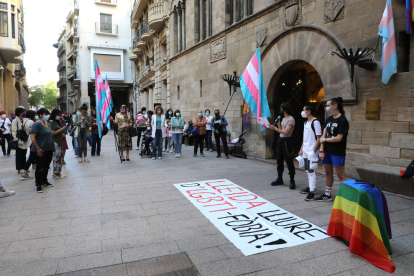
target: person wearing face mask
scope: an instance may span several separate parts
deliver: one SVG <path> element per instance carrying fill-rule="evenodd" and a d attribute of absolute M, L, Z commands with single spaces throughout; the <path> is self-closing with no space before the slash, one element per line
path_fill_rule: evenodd
<path fill-rule="evenodd" d="M 144 133 L 143 133 L 145 148 L 141 150 L 141 154 L 139 155 L 143 156 L 146 155 L 150 155 L 151 153 L 150 148 L 150 144 L 153 140 L 152 135 L 152 130 L 151 125 L 149 122 L 146 126 L 146 129 Z"/>
<path fill-rule="evenodd" d="M 120 113 L 115 114 L 115 118 L 114 123 L 118 125 L 118 148 L 121 155 L 122 162 L 123 161 L 125 161 L 124 154 L 124 149 L 126 152 L 126 161 L 130 161 L 129 156 L 129 151 L 132 150 L 132 140 L 129 134 L 129 128 L 132 127 L 132 118 L 128 112 L 127 114 L 127 110 L 125 105 L 122 105 L 121 108 Z"/>
<path fill-rule="evenodd" d="M 81 113 L 80 108 L 76 108 L 76 111 L 73 113 L 72 118 L 72 128 L 74 128 L 74 131 L 72 131 L 72 145 L 75 152 L 75 158 L 78 158 L 79 154 L 79 147 L 78 142 L 75 136 L 76 126 L 74 124 L 75 120 L 77 115 L 81 115 Z"/>
<path fill-rule="evenodd" d="M 184 126 L 184 120 L 181 116 L 181 113 L 179 109 L 178 109 L 173 112 L 175 116 L 171 119 L 172 135 L 173 140 L 174 144 L 175 154 L 175 158 L 180 158 L 181 156 L 182 143 Z"/>
<path fill-rule="evenodd" d="M 23 141 L 17 138 L 17 131 L 19 130 L 23 130 L 28 136 L 29 134 L 29 129 L 26 125 L 26 124 L 28 120 L 23 118 L 24 110 L 24 109 L 19 107 L 15 109 L 15 114 L 17 115 L 17 119 L 13 120 L 11 128 L 11 132 L 13 137 L 14 137 L 14 141 L 18 141 L 18 146 L 16 149 L 16 161 L 15 159 L 17 173 L 20 174 L 22 170 L 23 170 L 26 163 L 26 157 L 29 140 Z"/>
<path fill-rule="evenodd" d="M 140 148 L 141 137 L 142 133 L 146 131 L 146 125 L 148 117 L 145 115 L 146 109 L 144 106 L 138 113 L 135 119 L 134 123 L 137 130 L 137 145 L 136 150 L 139 150 Z"/>
<path fill-rule="evenodd" d="M 210 111 L 211 110 L 207 109 L 205 111 L 206 122 L 207 120 L 206 128 L 205 145 L 205 150 L 208 151 L 212 152 L 212 134 L 211 123 L 213 119 L 213 117 L 214 116 L 210 115 Z"/>
<path fill-rule="evenodd" d="M 166 136 L 164 140 L 165 140 L 164 144 L 164 148 L 163 150 L 164 152 L 168 151 L 172 153 L 174 151 L 172 150 L 173 142 L 171 128 L 171 120 L 173 116 L 174 118 L 173 111 L 170 107 L 166 112 L 165 116 L 166 120 L 165 125 Z"/>
<path fill-rule="evenodd" d="M 341 183 L 347 180 L 345 173 L 345 163 L 346 151 L 347 137 L 349 129 L 349 124 L 347 119 L 345 116 L 345 112 L 343 108 L 343 99 L 340 97 L 328 100 L 326 108 L 328 117 L 326 120 L 324 127 L 324 131 L 321 140 L 321 147 L 319 155 L 322 165 L 323 163 L 326 176 L 326 189 L 324 194 L 317 198 L 315 198 L 315 201 L 331 201 L 332 199 L 331 192 L 334 180 L 333 173 L 334 168 L 337 175 Z"/>
<path fill-rule="evenodd" d="M 183 143 L 186 137 L 187 139 L 187 145 L 185 146 L 193 146 L 193 142 L 194 138 L 191 134 L 194 129 L 194 127 L 192 121 L 193 120 L 189 120 L 187 124 L 187 125 L 184 126 L 183 137 Z"/>
<path fill-rule="evenodd" d="M 32 179 L 29 174 L 28 175 L 30 166 L 32 166 L 32 169 L 35 170 L 35 166 L 36 152 L 33 152 L 29 149 L 33 146 L 30 137 L 29 138 L 27 142 L 27 147 L 29 150 L 29 156 L 24 166 L 24 171 L 22 172 L 21 179 L 23 181 L 25 180 Z M 23 129 L 27 130 L 28 136 L 29 134 L 30 136 L 31 129 L 37 118 L 37 121 L 39 118 L 35 111 L 31 110 L 28 110 L 26 114 L 27 121 L 25 123 L 25 128 Z"/>
<path fill-rule="evenodd" d="M 203 150 L 203 145 L 205 137 L 206 131 L 206 126 L 207 122 L 205 117 L 203 115 L 202 110 L 198 110 L 198 114 L 197 115 L 194 119 L 194 128 L 199 130 L 198 131 L 198 135 L 195 136 L 194 151 L 193 157 L 197 157 L 198 146 L 199 148 L 200 146 L 200 153 L 201 157 L 204 157 Z"/>
<path fill-rule="evenodd" d="M 293 161 L 294 156 L 293 149 L 293 140 L 292 136 L 294 129 L 295 125 L 295 121 L 292 115 L 292 107 L 289 103 L 285 102 L 280 107 L 281 111 L 280 115 L 284 115 L 282 122 L 278 121 L 278 128 L 270 124 L 270 128 L 280 133 L 280 136 L 277 143 L 277 156 L 276 154 L 277 164 L 278 178 L 270 184 L 273 186 L 282 185 L 284 184 L 283 180 L 284 162 L 285 161 L 288 167 L 290 178 L 290 189 L 296 189 L 294 177 L 295 175 L 295 169 Z"/>
<path fill-rule="evenodd" d="M 97 125 L 96 113 L 94 114 L 92 114 L 91 121 L 91 131 L 92 141 L 91 156 L 95 156 L 95 152 L 97 156 L 100 156 L 101 150 L 101 142 L 102 138 L 100 137 L 99 136 L 98 123 Z"/>
<path fill-rule="evenodd" d="M 7 115 L 5 111 L 0 111 L 1 116 L 0 121 L 0 137 L 1 145 L 4 157 L 12 157 L 10 154 L 11 149 L 9 144 L 12 140 L 12 136 L 10 132 L 10 129 L 12 122 L 8 117 L 7 119 Z M 6 140 L 8 144 L 7 151 L 6 153 L 5 142 Z"/>
<path fill-rule="evenodd" d="M 54 109 L 51 114 L 49 121 L 49 125 L 52 131 L 53 138 L 54 142 L 54 146 L 55 150 L 53 154 L 53 177 L 56 179 L 66 179 L 67 177 L 61 174 L 63 162 L 63 134 L 68 128 L 68 126 L 63 126 L 61 120 L 62 112 L 58 109 Z"/>
<path fill-rule="evenodd" d="M 84 162 L 89 163 L 90 161 L 87 157 L 87 137 L 89 137 L 90 133 L 89 127 L 91 126 L 91 119 L 89 115 L 87 115 L 87 107 L 86 105 L 82 105 L 81 110 L 81 114 L 77 113 L 76 118 L 75 116 L 74 124 L 76 127 L 74 137 L 76 137 L 78 143 L 79 151 L 79 158 L 78 163 L 80 163 Z"/>
<path fill-rule="evenodd" d="M 158 159 L 162 159 L 162 141 L 164 137 L 165 139 L 166 134 L 165 127 L 166 121 L 162 106 L 157 106 L 155 109 L 155 114 L 152 116 L 151 123 L 153 142 L 153 146 L 152 159 L 155 160 L 157 155 L 157 150 L 158 152 Z"/>
<path fill-rule="evenodd" d="M 314 117 L 315 109 L 313 105 L 306 105 L 301 113 L 302 118 L 305 118 L 306 120 L 304 124 L 303 138 L 303 142 L 300 150 L 299 155 L 303 157 L 305 161 L 305 169 L 308 175 L 309 187 L 304 189 L 299 192 L 302 194 L 308 194 L 304 201 L 309 201 L 313 200 L 316 187 L 316 169 L 311 168 L 311 164 L 318 163 L 320 142 L 320 138 L 322 134 L 322 128 L 320 122 Z"/>
<path fill-rule="evenodd" d="M 10 121 L 13 121 L 14 120 L 16 116 L 15 113 L 11 113 Z"/>
<path fill-rule="evenodd" d="M 215 140 L 216 142 L 217 154 L 216 158 L 220 158 L 221 156 L 220 137 L 223 144 L 224 152 L 227 160 L 228 159 L 229 159 L 228 153 L 227 136 L 227 132 L 226 128 L 228 124 L 228 123 L 225 117 L 220 115 L 220 111 L 217 108 L 214 112 L 215 115 L 211 122 L 211 128 L 214 133 Z"/>
<path fill-rule="evenodd" d="M 52 131 L 47 121 L 48 121 L 50 117 L 50 113 L 46 108 L 42 108 L 37 111 L 40 120 L 33 124 L 31 129 L 30 136 L 32 143 L 31 151 L 36 153 L 36 164 L 35 179 L 37 191 L 38 193 L 42 193 L 42 185 L 45 185 L 49 187 L 53 187 L 53 184 L 49 183 L 47 177 L 51 162 L 53 158 L 53 153 L 55 149 L 53 139 Z"/>

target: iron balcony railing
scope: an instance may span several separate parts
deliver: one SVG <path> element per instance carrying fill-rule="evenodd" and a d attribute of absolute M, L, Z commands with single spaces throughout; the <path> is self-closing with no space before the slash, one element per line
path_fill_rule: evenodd
<path fill-rule="evenodd" d="M 57 83 L 57 87 L 63 86 L 66 85 L 66 78 L 65 77 L 61 77 L 59 81 Z"/>
<path fill-rule="evenodd" d="M 26 75 L 26 68 L 25 68 L 23 63 L 22 62 L 18 64 L 16 64 L 15 71 L 15 76 L 18 80 L 22 80 Z"/>
<path fill-rule="evenodd" d="M 62 44 L 59 45 L 58 48 L 57 56 L 60 57 L 61 54 L 66 51 L 66 45 L 62 43 Z"/>
<path fill-rule="evenodd" d="M 67 78 L 70 79 L 76 77 L 76 69 L 72 69 L 67 75 Z"/>
<path fill-rule="evenodd" d="M 118 25 L 116 24 L 111 24 L 99 22 L 96 22 L 96 33 L 105 34 L 119 35 L 118 34 Z"/>
<path fill-rule="evenodd" d="M 67 59 L 69 59 L 74 56 L 76 56 L 77 49 L 73 48 L 71 48 L 73 49 L 69 51 L 67 55 Z"/>
<path fill-rule="evenodd" d="M 24 55 L 26 51 L 26 48 L 23 34 L 22 33 L 19 35 L 19 39 L 18 44 L 21 46 L 22 52 Z"/>
<path fill-rule="evenodd" d="M 63 104 L 64 104 L 68 101 L 67 100 L 66 96 L 61 96 L 57 98 L 57 104 L 60 104 L 58 105 Z"/>
<path fill-rule="evenodd" d="M 61 60 L 63 61 L 60 61 L 57 67 L 57 71 L 59 72 L 66 67 L 66 60 Z"/>
<path fill-rule="evenodd" d="M 131 24 L 132 24 L 135 12 L 136 12 L 136 9 L 139 1 L 142 1 L 140 0 L 135 0 L 131 14 Z"/>
<path fill-rule="evenodd" d="M 132 40 L 133 48 L 136 48 L 136 45 L 137 43 L 142 41 L 141 38 L 141 34 L 140 30 L 138 30 L 135 35 L 135 38 Z"/>
<path fill-rule="evenodd" d="M 72 30 L 71 28 L 66 36 L 66 40 L 69 40 L 73 34 L 73 28 Z"/>
<path fill-rule="evenodd" d="M 150 32 L 150 30 L 148 24 L 148 20 L 143 20 L 140 24 L 140 32 L 141 36 L 144 34 L 146 34 Z"/>

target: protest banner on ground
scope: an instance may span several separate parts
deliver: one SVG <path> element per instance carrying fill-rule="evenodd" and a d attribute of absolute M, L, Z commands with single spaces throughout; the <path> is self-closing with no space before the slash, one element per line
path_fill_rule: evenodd
<path fill-rule="evenodd" d="M 217 180 L 203 181 L 177 184 L 173 184 L 178 189 L 246 256 L 277 249 L 294 246 L 327 238 L 328 236 L 325 230 L 285 210 L 226 179 Z"/>

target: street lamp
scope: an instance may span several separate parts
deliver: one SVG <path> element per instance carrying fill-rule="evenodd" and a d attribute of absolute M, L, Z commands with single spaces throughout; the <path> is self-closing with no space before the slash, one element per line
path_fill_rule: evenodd
<path fill-rule="evenodd" d="M 349 54 L 345 48 L 341 49 L 337 49 L 340 53 L 334 52 L 331 53 L 333 56 L 336 55 L 342 59 L 343 59 L 348 62 L 351 66 L 351 82 L 353 82 L 354 74 L 354 66 L 356 65 L 361 68 L 369 71 L 373 70 L 376 65 L 372 58 L 364 59 L 362 59 L 366 57 L 373 53 L 374 50 L 370 48 L 365 48 L 365 49 L 361 51 L 361 48 L 357 48 L 356 52 L 354 55 L 351 47 L 349 50 Z"/>
<path fill-rule="evenodd" d="M 231 95 L 229 102 L 223 115 L 223 116 L 225 115 L 229 105 L 236 91 L 237 87 L 240 87 L 240 77 L 237 76 L 235 72 L 234 75 L 228 74 L 220 75 L 220 79 L 221 79 L 228 83 L 229 87 L 230 97 Z M 231 89 L 233 85 L 234 89 L 233 95 Z"/>

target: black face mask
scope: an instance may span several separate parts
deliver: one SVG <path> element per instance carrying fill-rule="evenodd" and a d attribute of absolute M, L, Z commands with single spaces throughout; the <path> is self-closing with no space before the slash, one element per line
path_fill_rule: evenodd
<path fill-rule="evenodd" d="M 215 113 L 215 116 L 218 117 L 220 116 L 219 113 Z"/>

